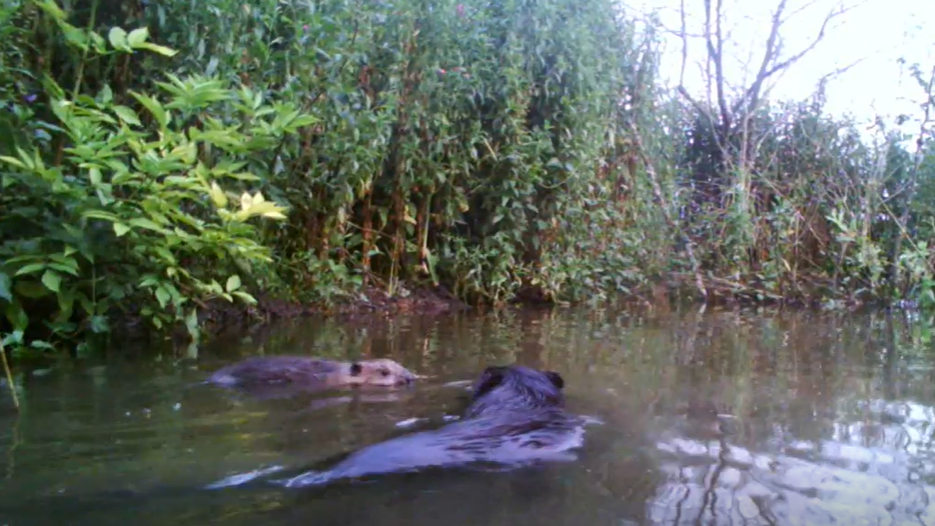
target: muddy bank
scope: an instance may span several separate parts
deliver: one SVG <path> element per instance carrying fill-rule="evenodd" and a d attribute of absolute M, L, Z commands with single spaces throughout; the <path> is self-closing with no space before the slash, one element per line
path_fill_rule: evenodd
<path fill-rule="evenodd" d="M 374 321 L 399 314 L 412 314 L 420 316 L 439 316 L 471 309 L 442 287 L 431 289 L 416 289 L 399 295 L 391 296 L 381 289 L 371 287 L 349 299 L 345 299 L 330 306 L 300 303 L 262 295 L 257 295 L 257 304 L 250 306 L 230 303 L 223 300 L 216 300 L 202 308 L 199 317 L 203 327 L 210 334 L 216 334 L 243 326 L 314 315 L 332 316 L 346 322 L 361 322 Z"/>
<path fill-rule="evenodd" d="M 262 293 L 254 295 L 257 301 L 256 305 L 248 305 L 241 302 L 232 303 L 220 298 L 199 304 L 198 319 L 204 335 L 209 339 L 227 334 L 240 332 L 247 328 L 267 325 L 280 321 L 312 316 L 327 316 L 351 323 L 376 323 L 398 314 L 411 314 L 424 317 L 440 316 L 472 309 L 441 287 L 430 289 L 416 289 L 391 297 L 382 290 L 372 287 L 357 293 L 354 297 L 340 300 L 329 306 L 288 300 Z M 152 340 L 159 337 L 136 309 L 132 307 L 126 311 L 112 316 L 111 342 L 132 342 Z M 184 325 L 179 324 L 171 331 L 170 338 L 176 346 L 190 343 L 190 337 Z"/>

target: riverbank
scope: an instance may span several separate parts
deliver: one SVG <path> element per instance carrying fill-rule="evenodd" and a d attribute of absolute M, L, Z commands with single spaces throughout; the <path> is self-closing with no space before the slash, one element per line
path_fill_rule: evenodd
<path fill-rule="evenodd" d="M 390 295 L 382 288 L 369 287 L 341 299 L 329 305 L 291 301 L 264 294 L 257 295 L 257 304 L 248 306 L 219 299 L 207 303 L 200 313 L 199 319 L 206 334 L 210 336 L 238 330 L 242 327 L 313 316 L 328 316 L 344 323 L 357 324 L 373 324 L 400 315 L 413 315 L 423 317 L 435 317 L 483 309 L 468 304 L 460 300 L 443 286 L 429 288 L 403 288 L 395 295 Z M 707 283 L 708 298 L 703 300 L 692 282 L 674 277 L 673 279 L 633 288 L 629 294 L 620 294 L 596 303 L 645 311 L 664 312 L 690 305 L 714 307 L 750 307 L 857 310 L 864 309 L 885 309 L 892 306 L 872 301 L 868 303 L 855 298 L 804 297 L 800 295 L 785 298 L 769 294 L 757 294 L 751 289 L 736 290 L 715 281 Z M 519 294 L 508 305 L 522 307 L 556 306 L 555 302 L 544 300 L 541 295 Z M 900 302 L 899 308 L 915 308 L 908 302 Z"/>
<path fill-rule="evenodd" d="M 312 316 L 327 316 L 343 323 L 358 324 L 373 324 L 400 315 L 413 315 L 423 317 L 435 317 L 483 309 L 468 304 L 460 300 L 444 287 L 400 288 L 396 295 L 390 295 L 383 289 L 371 286 L 344 297 L 329 305 L 286 300 L 263 293 L 256 295 L 256 305 L 246 305 L 218 299 L 206 303 L 199 313 L 199 320 L 206 335 L 210 336 L 239 331 L 242 327 L 271 324 L 275 322 Z M 618 294 L 597 303 L 646 312 L 665 312 L 691 305 L 713 307 L 753 307 L 832 310 L 841 309 L 849 311 L 896 308 L 913 310 L 917 308 L 916 302 L 904 301 L 891 305 L 876 301 L 864 301 L 854 297 L 831 298 L 819 293 L 810 297 L 800 293 L 786 297 L 765 293 L 757 294 L 756 289 L 731 285 L 725 280 L 710 280 L 705 283 L 708 297 L 703 299 L 692 281 L 678 274 L 671 279 L 635 287 L 627 294 Z M 508 305 L 522 307 L 556 306 L 555 302 L 547 301 L 539 295 L 526 293 L 517 295 Z"/>
<path fill-rule="evenodd" d="M 478 313 L 497 309 L 493 307 L 471 306 L 460 300 L 444 287 L 400 287 L 392 297 L 383 289 L 371 286 L 348 294 L 329 304 L 284 299 L 268 293 L 257 293 L 255 305 L 215 299 L 199 304 L 198 319 L 202 337 L 197 345 L 212 344 L 256 332 L 276 331 L 280 324 L 325 317 L 337 323 L 351 326 L 384 327 L 396 317 L 440 318 L 461 313 Z M 631 288 L 629 292 L 578 303 L 596 312 L 623 309 L 642 316 L 664 316 L 678 312 L 719 310 L 794 311 L 836 311 L 851 314 L 879 310 L 897 310 L 914 311 L 920 307 L 914 302 L 904 301 L 889 305 L 874 301 L 866 302 L 845 298 L 778 298 L 768 295 L 757 297 L 748 289 L 732 295 L 727 287 L 708 286 L 709 297 L 703 300 L 692 282 L 681 276 L 673 276 L 669 279 Z M 101 351 L 88 353 L 71 349 L 67 354 L 73 357 L 110 356 L 115 349 L 121 349 L 118 354 L 129 348 L 159 348 L 184 355 L 192 342 L 190 334 L 181 323 L 168 333 L 153 330 L 136 308 L 112 317 L 112 331 L 103 347 L 90 346 Z M 532 310 L 575 307 L 571 304 L 546 301 L 540 294 L 519 294 L 505 307 Z M 14 355 L 14 368 L 44 368 L 65 355 L 60 353 L 29 353 Z"/>
<path fill-rule="evenodd" d="M 229 326 L 258 322 L 269 322 L 312 315 L 330 315 L 348 321 L 359 320 L 370 317 L 385 317 L 406 313 L 424 316 L 435 316 L 472 309 L 442 287 L 407 290 L 401 294 L 391 296 L 381 289 L 374 287 L 367 287 L 359 292 L 337 301 L 332 305 L 296 302 L 261 294 L 257 296 L 257 304 L 245 307 L 241 304 L 231 303 L 220 299 L 209 302 L 199 319 L 208 332 L 217 332 Z"/>

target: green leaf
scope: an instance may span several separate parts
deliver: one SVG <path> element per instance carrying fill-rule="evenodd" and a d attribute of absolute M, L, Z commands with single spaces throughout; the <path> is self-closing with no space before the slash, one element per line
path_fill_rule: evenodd
<path fill-rule="evenodd" d="M 6 156 L 0 156 L 0 161 L 3 161 L 7 163 L 23 169 L 27 168 L 23 162 L 18 159 L 12 157 Z"/>
<path fill-rule="evenodd" d="M 117 222 L 113 224 L 113 228 L 115 233 L 117 237 L 121 237 L 131 230 L 131 227 L 123 223 Z"/>
<path fill-rule="evenodd" d="M 23 343 L 24 334 L 23 330 L 16 330 L 6 335 L 3 339 L 2 344 L 6 347 L 15 345 L 19 345 Z"/>
<path fill-rule="evenodd" d="M 78 273 L 76 268 L 65 264 L 49 262 L 46 267 L 70 274 L 77 277 Z"/>
<path fill-rule="evenodd" d="M 12 297 L 11 286 L 12 282 L 10 277 L 4 272 L 0 272 L 0 299 L 3 299 L 9 302 L 13 301 Z"/>
<path fill-rule="evenodd" d="M 132 30 L 127 37 L 126 41 L 131 48 L 138 48 L 141 44 L 145 43 L 149 36 L 148 27 L 143 27 Z"/>
<path fill-rule="evenodd" d="M 34 273 L 38 271 L 46 268 L 46 263 L 34 263 L 21 267 L 15 274 L 15 276 L 21 276 L 19 275 Z"/>
<path fill-rule="evenodd" d="M 127 34 L 125 30 L 116 26 L 111 28 L 108 34 L 108 39 L 112 46 L 116 49 L 129 52 L 132 51 L 127 42 Z"/>
<path fill-rule="evenodd" d="M 13 303 L 8 304 L 5 313 L 8 320 L 13 327 L 15 332 L 24 331 L 28 327 L 30 319 L 18 301 L 11 302 Z"/>
<path fill-rule="evenodd" d="M 169 121 L 169 116 L 165 109 L 155 98 L 130 91 L 131 96 L 132 96 L 152 114 L 159 124 L 162 129 L 165 129 Z"/>
<path fill-rule="evenodd" d="M 103 54 L 107 51 L 104 39 L 96 32 L 92 31 L 89 34 L 91 40 L 94 46 L 94 50 L 99 54 Z"/>
<path fill-rule="evenodd" d="M 135 111 L 130 108 L 126 106 L 121 105 L 117 105 L 112 108 L 115 114 L 123 121 L 128 124 L 137 126 L 141 126 L 142 124 L 137 115 Z"/>
<path fill-rule="evenodd" d="M 104 84 L 104 85 L 99 94 L 100 102 L 104 104 L 110 104 L 113 100 L 113 92 L 108 84 Z"/>
<path fill-rule="evenodd" d="M 83 217 L 87 218 L 91 218 L 105 220 L 115 222 L 120 222 L 119 218 L 115 215 L 111 213 L 103 211 L 97 210 L 91 210 L 83 212 Z"/>
<path fill-rule="evenodd" d="M 155 295 L 161 307 L 165 308 L 170 299 L 170 295 L 168 291 L 164 288 L 160 286 L 155 289 Z"/>
<path fill-rule="evenodd" d="M 89 299 L 87 295 L 79 292 L 77 295 L 77 299 L 83 310 L 85 314 L 90 315 L 94 315 L 97 305 L 105 305 L 107 304 L 104 302 L 97 304 Z"/>
<path fill-rule="evenodd" d="M 30 342 L 30 347 L 37 349 L 50 350 L 55 350 L 54 346 L 48 342 L 41 340 L 34 340 Z"/>
<path fill-rule="evenodd" d="M 243 301 L 249 304 L 253 305 L 257 304 L 257 300 L 253 296 L 248 293 L 240 291 L 233 291 L 232 295 L 239 298 Z"/>
<path fill-rule="evenodd" d="M 167 47 L 147 42 L 135 46 L 139 49 L 146 49 L 162 55 L 164 56 L 171 57 L 177 54 L 177 51 Z"/>
<path fill-rule="evenodd" d="M 149 287 L 158 283 L 159 283 L 159 278 L 155 276 L 150 274 L 151 275 L 145 275 L 139 283 L 139 287 Z"/>
<path fill-rule="evenodd" d="M 14 289 L 17 295 L 32 299 L 41 298 L 47 296 L 49 293 L 48 289 L 37 281 L 27 280 L 19 280 L 14 284 Z"/>
<path fill-rule="evenodd" d="M 39 7 L 57 22 L 62 22 L 66 20 L 67 16 L 63 10 L 52 0 L 35 1 L 35 5 Z"/>
<path fill-rule="evenodd" d="M 92 184 L 96 186 L 102 184 L 102 174 L 100 169 L 96 167 L 89 168 L 89 177 Z"/>
<path fill-rule="evenodd" d="M 60 22 L 59 26 L 67 41 L 74 46 L 83 51 L 87 50 L 89 38 L 85 31 L 65 22 Z"/>
<path fill-rule="evenodd" d="M 62 279 L 60 274 L 52 270 L 47 270 L 43 275 L 41 279 L 43 284 L 50 290 L 57 293 L 60 291 L 60 287 Z"/>
<path fill-rule="evenodd" d="M 60 291 L 57 297 L 60 311 L 56 318 L 56 322 L 65 322 L 70 319 L 73 311 L 74 302 L 76 298 L 76 288 L 69 289 L 67 288 Z"/>
<path fill-rule="evenodd" d="M 131 225 L 159 232 L 166 232 L 166 230 L 162 227 L 153 221 L 149 219 L 145 218 L 135 218 L 128 221 Z"/>
<path fill-rule="evenodd" d="M 226 286 L 226 292 L 230 293 L 240 288 L 241 284 L 241 280 L 237 274 L 230 276 L 227 281 Z"/>
<path fill-rule="evenodd" d="M 93 333 L 100 334 L 105 333 L 109 331 L 109 327 L 108 320 L 105 316 L 96 315 L 89 318 L 89 324 L 90 328 Z"/>

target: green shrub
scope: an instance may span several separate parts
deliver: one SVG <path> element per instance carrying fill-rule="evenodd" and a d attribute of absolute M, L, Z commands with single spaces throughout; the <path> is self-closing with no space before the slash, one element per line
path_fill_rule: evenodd
<path fill-rule="evenodd" d="M 107 85 L 94 99 L 83 94 L 71 100 L 53 80 L 47 80 L 48 105 L 56 119 L 45 126 L 58 132 L 60 153 L 53 165 L 35 146 L 31 151 L 18 148 L 16 156 L 3 156 L 0 232 L 0 296 L 6 303 L 6 316 L 13 329 L 5 342 L 43 348 L 52 342 L 108 333 L 111 314 L 121 311 L 143 315 L 157 330 L 181 321 L 197 339 L 196 308 L 215 297 L 254 303 L 242 280 L 253 275 L 254 265 L 271 262 L 269 249 L 260 243 L 255 217 L 285 219 L 285 209 L 246 188 L 259 182 L 265 168 L 258 155 L 316 120 L 281 103 L 269 103 L 248 88 L 229 89 L 223 81 L 196 76 L 180 79 L 168 74 L 169 82 L 158 83 L 165 97 L 130 92 L 141 111 L 115 101 L 113 93 Z M 109 39 L 112 49 L 126 53 L 146 46 L 146 29 L 128 33 L 113 29 Z"/>

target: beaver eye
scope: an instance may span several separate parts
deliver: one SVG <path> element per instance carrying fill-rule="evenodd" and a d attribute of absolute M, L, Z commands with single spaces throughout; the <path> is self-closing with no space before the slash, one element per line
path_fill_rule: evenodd
<path fill-rule="evenodd" d="M 384 369 L 385 370 L 381 370 L 380 373 L 383 377 L 386 377 L 390 375 L 390 373 L 389 371 Z"/>

